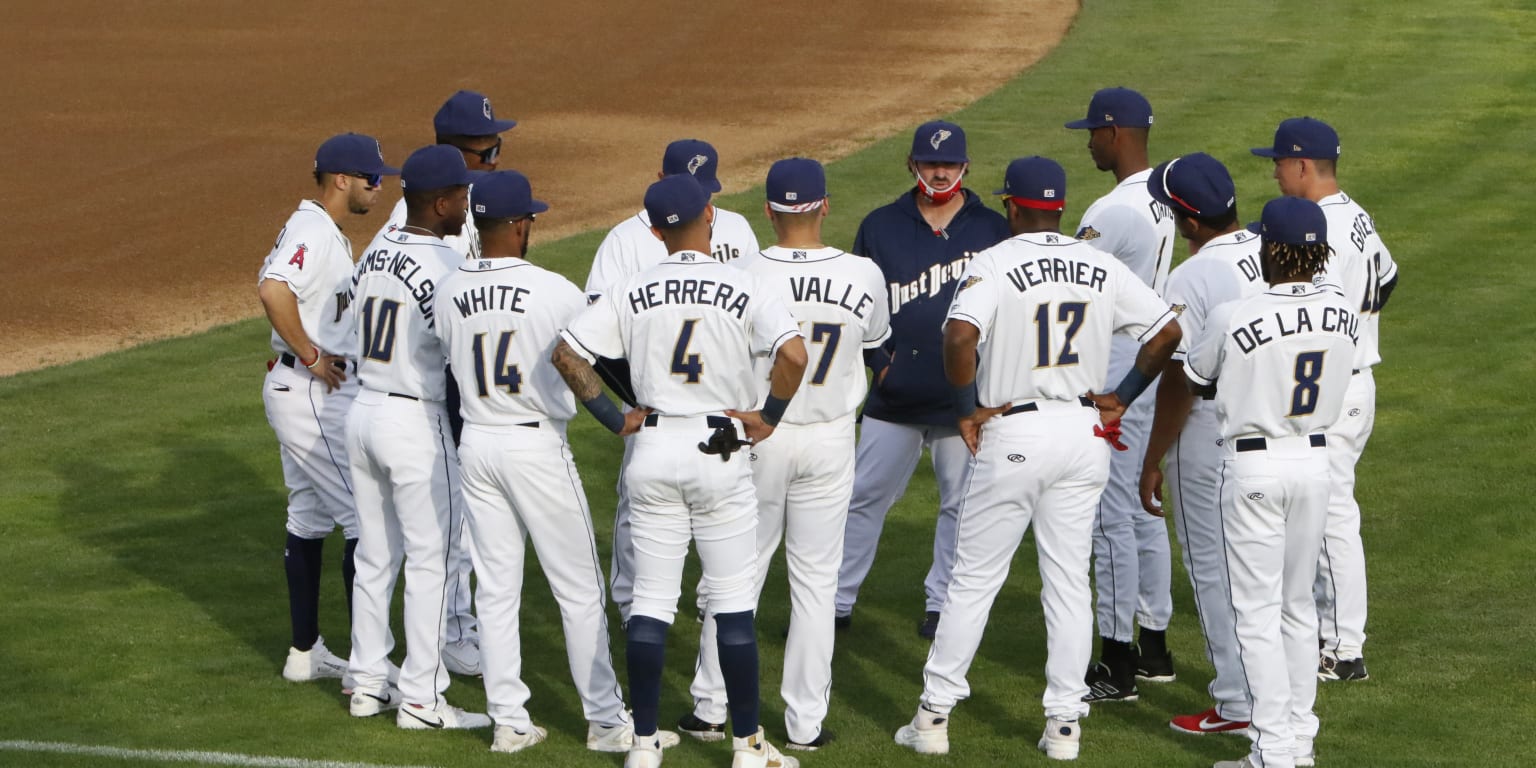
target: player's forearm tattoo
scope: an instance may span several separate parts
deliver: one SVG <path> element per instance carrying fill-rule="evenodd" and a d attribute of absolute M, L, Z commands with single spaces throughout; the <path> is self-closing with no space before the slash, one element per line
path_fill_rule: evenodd
<path fill-rule="evenodd" d="M 575 396 L 578 401 L 584 401 L 600 395 L 602 391 L 601 380 L 592 366 L 578 354 L 562 339 L 558 343 L 552 356 L 552 361 Z"/>

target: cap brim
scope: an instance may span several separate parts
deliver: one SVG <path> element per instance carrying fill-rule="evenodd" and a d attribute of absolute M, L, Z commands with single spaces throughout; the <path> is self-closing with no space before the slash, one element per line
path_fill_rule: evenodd
<path fill-rule="evenodd" d="M 549 205 L 543 201 L 537 200 L 532 200 L 528 211 L 535 214 L 542 213 L 549 210 Z"/>
<path fill-rule="evenodd" d="M 1247 224 L 1245 228 L 1247 231 L 1256 235 L 1262 235 L 1262 221 L 1254 221 Z"/>
<path fill-rule="evenodd" d="M 1259 147 L 1250 150 L 1253 155 L 1270 158 L 1277 158 L 1285 156 L 1270 147 Z"/>
<path fill-rule="evenodd" d="M 713 194 L 721 192 L 723 188 L 721 182 L 717 179 L 706 182 L 700 182 L 700 187 L 709 193 Z"/>
<path fill-rule="evenodd" d="M 1171 208 L 1183 208 L 1183 206 L 1178 205 L 1166 194 L 1155 185 L 1148 183 L 1146 187 L 1148 194 L 1156 201 Z"/>
<path fill-rule="evenodd" d="M 401 173 L 401 169 L 395 167 L 384 165 L 372 172 L 382 176 L 399 176 Z"/>
<path fill-rule="evenodd" d="M 912 154 L 911 159 L 915 162 L 933 162 L 956 163 L 969 163 L 969 157 L 963 157 L 957 158 L 953 155 L 941 154 Z"/>
<path fill-rule="evenodd" d="M 509 130 L 517 125 L 517 121 L 513 120 L 493 120 L 493 133 L 498 134 Z"/>
<path fill-rule="evenodd" d="M 1068 129 L 1089 129 L 1101 127 L 1101 124 L 1085 118 L 1065 123 L 1064 127 Z"/>
<path fill-rule="evenodd" d="M 998 189 L 991 193 L 995 196 L 1005 196 L 1009 194 L 1006 189 Z"/>

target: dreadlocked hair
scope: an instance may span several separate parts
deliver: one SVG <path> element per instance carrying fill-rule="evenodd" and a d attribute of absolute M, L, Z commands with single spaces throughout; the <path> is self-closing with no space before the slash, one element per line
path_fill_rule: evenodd
<path fill-rule="evenodd" d="M 1264 240 L 1265 255 L 1279 271 L 1289 274 L 1315 275 L 1323 270 L 1333 250 L 1326 242 L 1300 245 Z"/>

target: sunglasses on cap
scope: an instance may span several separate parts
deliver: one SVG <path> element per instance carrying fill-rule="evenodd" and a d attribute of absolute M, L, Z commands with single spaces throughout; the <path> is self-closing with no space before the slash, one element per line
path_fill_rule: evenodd
<path fill-rule="evenodd" d="M 367 174 L 354 172 L 344 174 L 351 177 L 365 180 L 369 188 L 380 187 L 383 178 L 381 174 Z"/>
<path fill-rule="evenodd" d="M 458 149 L 467 154 L 477 156 L 481 162 L 488 165 L 496 162 L 502 147 L 502 138 L 497 136 L 495 144 L 483 150 L 477 150 L 455 145 Z"/>

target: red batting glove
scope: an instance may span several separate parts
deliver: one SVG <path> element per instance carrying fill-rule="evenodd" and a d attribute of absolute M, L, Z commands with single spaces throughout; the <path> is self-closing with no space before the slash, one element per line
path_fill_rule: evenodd
<path fill-rule="evenodd" d="M 1125 451 L 1129 448 L 1120 439 L 1122 432 L 1120 419 L 1116 419 L 1102 426 L 1094 424 L 1094 435 L 1103 439 L 1111 445 L 1116 451 Z"/>

